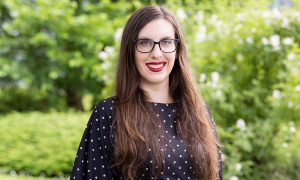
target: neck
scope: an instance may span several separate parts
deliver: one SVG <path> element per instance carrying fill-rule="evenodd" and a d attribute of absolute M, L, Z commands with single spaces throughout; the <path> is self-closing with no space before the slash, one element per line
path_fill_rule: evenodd
<path fill-rule="evenodd" d="M 170 103 L 174 102 L 174 101 L 171 95 L 169 86 L 169 82 L 167 81 L 168 82 L 157 84 L 148 84 L 142 83 L 140 84 L 140 88 L 144 91 L 145 91 L 148 97 L 147 101 L 161 103 Z"/>

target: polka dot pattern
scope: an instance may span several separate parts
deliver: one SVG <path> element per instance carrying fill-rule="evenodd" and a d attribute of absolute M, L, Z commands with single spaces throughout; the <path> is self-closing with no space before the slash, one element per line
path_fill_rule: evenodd
<path fill-rule="evenodd" d="M 75 160 L 70 179 L 91 180 L 96 180 L 100 179 L 102 180 L 123 179 L 123 178 L 120 172 L 117 168 L 110 168 L 109 166 L 112 159 L 113 148 L 111 140 L 114 136 L 109 132 L 111 132 L 113 117 L 115 110 L 114 103 L 115 97 L 113 97 L 102 101 L 96 106 L 88 122 L 78 149 Z M 176 104 L 151 103 L 156 114 L 157 118 L 161 119 L 162 123 L 158 128 L 163 128 L 167 137 L 161 137 L 167 139 L 161 151 L 163 152 L 165 157 L 163 162 L 164 166 L 164 170 L 160 173 L 160 177 L 151 176 L 152 165 L 153 161 L 150 159 L 146 162 L 137 179 L 171 179 L 169 180 L 178 179 L 195 179 L 195 171 L 192 165 L 191 157 L 188 153 L 185 143 L 177 136 L 176 129 Z M 220 177 L 222 180 L 222 162 L 220 158 Z M 152 149 L 148 149 L 148 153 L 152 151 Z"/>

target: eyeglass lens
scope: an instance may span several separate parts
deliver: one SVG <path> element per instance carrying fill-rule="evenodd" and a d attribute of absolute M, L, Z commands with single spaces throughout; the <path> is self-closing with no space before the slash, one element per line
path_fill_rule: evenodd
<path fill-rule="evenodd" d="M 165 39 L 158 42 L 152 41 L 154 40 L 144 39 L 140 39 L 136 41 L 136 47 L 139 52 L 146 53 L 151 52 L 154 48 L 155 44 L 158 44 L 161 51 L 165 52 L 166 53 L 170 53 L 175 51 L 176 49 L 177 44 L 178 40 L 176 39 Z"/>

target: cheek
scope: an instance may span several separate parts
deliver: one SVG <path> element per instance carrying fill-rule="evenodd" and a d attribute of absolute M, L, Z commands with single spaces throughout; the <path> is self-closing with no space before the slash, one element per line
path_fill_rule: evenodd
<path fill-rule="evenodd" d="M 169 54 L 167 57 L 170 63 L 174 64 L 174 63 L 176 60 L 176 53 L 172 54 Z"/>

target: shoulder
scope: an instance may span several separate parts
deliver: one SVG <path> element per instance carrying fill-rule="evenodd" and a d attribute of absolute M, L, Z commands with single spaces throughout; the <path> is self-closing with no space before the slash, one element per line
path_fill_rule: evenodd
<path fill-rule="evenodd" d="M 98 111 L 103 111 L 107 112 L 108 111 L 112 111 L 114 109 L 115 105 L 116 97 L 114 96 L 101 100 L 95 107 L 95 111 L 97 112 Z"/>
<path fill-rule="evenodd" d="M 110 125 L 112 121 L 115 113 L 115 99 L 117 99 L 113 96 L 106 99 L 101 100 L 94 108 L 92 114 L 92 119 L 95 119 L 96 122 L 98 122 L 98 120 L 103 123 L 106 122 L 110 123 Z"/>

